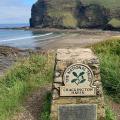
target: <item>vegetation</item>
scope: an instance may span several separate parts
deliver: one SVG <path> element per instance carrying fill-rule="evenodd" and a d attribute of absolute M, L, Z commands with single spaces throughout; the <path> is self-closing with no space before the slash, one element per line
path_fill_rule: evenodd
<path fill-rule="evenodd" d="M 106 116 L 105 120 L 117 120 L 114 113 L 113 112 L 109 107 L 106 107 L 106 112 L 105 110 Z"/>
<path fill-rule="evenodd" d="M 66 28 L 75 28 L 77 25 L 77 21 L 74 16 L 70 13 L 69 12 L 67 13 L 68 12 L 64 13 L 64 16 L 63 23 Z"/>
<path fill-rule="evenodd" d="M 64 10 L 60 10 L 56 9 L 56 11 L 54 10 L 55 11 L 51 10 L 49 11 L 48 14 L 50 17 L 55 19 L 59 21 L 55 22 L 57 26 L 58 24 L 61 25 L 63 24 L 65 28 L 75 28 L 77 26 L 77 22 L 76 18 L 71 14 L 73 13 L 68 12 L 64 12 Z"/>
<path fill-rule="evenodd" d="M 120 20 L 115 18 L 111 19 L 113 20 L 110 20 L 108 24 L 116 28 L 119 28 L 120 26 Z"/>
<path fill-rule="evenodd" d="M 43 106 L 44 106 L 42 113 L 39 120 L 50 120 L 50 114 L 51 100 L 51 94 L 49 94 L 51 93 L 47 94 L 45 101 Z"/>
<path fill-rule="evenodd" d="M 13 113 L 20 105 L 23 101 L 26 95 L 29 94 L 30 91 L 41 86 L 51 82 L 53 74 L 53 66 L 52 61 L 53 63 L 53 57 L 51 54 L 45 55 L 38 55 L 36 54 L 24 59 L 19 62 L 10 70 L 7 73 L 4 77 L 0 79 L 0 120 L 6 120 L 11 116 L 11 112 L 13 115 Z"/>
<path fill-rule="evenodd" d="M 94 46 L 92 48 L 98 56 L 100 60 L 101 66 L 101 74 L 103 86 L 106 93 L 106 94 L 111 96 L 115 101 L 120 102 L 120 39 L 116 39 L 118 38 L 111 40 L 97 44 Z"/>
<path fill-rule="evenodd" d="M 119 8 L 120 1 L 118 0 L 108 0 L 110 1 L 106 0 L 80 0 L 83 2 L 81 3 L 88 4 L 99 4 L 107 8 L 110 8 L 111 10 L 117 8 L 118 7 Z"/>

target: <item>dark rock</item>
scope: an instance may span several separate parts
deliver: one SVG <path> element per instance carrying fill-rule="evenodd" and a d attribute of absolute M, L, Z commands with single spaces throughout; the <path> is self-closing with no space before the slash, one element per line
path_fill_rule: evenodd
<path fill-rule="evenodd" d="M 107 10 L 105 8 L 95 4 L 92 4 L 88 6 L 83 6 L 79 7 L 78 20 L 78 26 L 82 28 L 84 27 L 85 28 L 100 28 L 104 27 L 107 23 L 108 22 L 107 17 Z"/>
<path fill-rule="evenodd" d="M 46 5 L 45 0 L 38 0 L 32 7 L 32 11 L 31 9 L 32 13 L 31 11 L 30 25 L 32 27 L 41 26 L 43 22 L 44 17 L 46 12 Z"/>
<path fill-rule="evenodd" d="M 77 21 L 74 15 L 76 4 L 75 0 L 70 0 L 72 1 L 66 0 L 67 1 L 62 0 L 58 1 L 59 0 L 50 0 L 52 1 L 46 0 L 38 0 L 32 7 L 31 13 L 30 26 L 33 27 L 48 27 L 67 28 L 71 27 L 70 28 L 76 27 L 76 22 L 77 24 L 76 20 Z"/>
<path fill-rule="evenodd" d="M 4 75 L 5 71 L 11 67 L 18 59 L 19 58 L 21 58 L 26 57 L 30 55 L 30 51 L 26 50 L 22 50 L 15 48 L 7 46 L 0 46 L 0 76 Z"/>

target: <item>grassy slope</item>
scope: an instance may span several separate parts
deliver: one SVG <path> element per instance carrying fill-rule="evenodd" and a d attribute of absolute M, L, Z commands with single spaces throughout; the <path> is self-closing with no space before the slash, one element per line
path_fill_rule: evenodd
<path fill-rule="evenodd" d="M 108 95 L 112 96 L 112 97 L 115 101 L 120 102 L 120 39 L 115 39 L 115 40 L 104 42 L 103 42 L 99 44 L 97 44 L 94 46 L 92 48 L 98 56 L 100 60 L 101 66 L 101 74 L 103 86 L 106 93 Z"/>
<path fill-rule="evenodd" d="M 50 0 L 52 1 L 48 2 L 48 6 L 47 11 L 49 16 L 55 19 L 62 19 L 62 22 L 64 23 L 62 23 L 65 27 L 69 28 L 73 27 L 72 28 L 76 27 L 77 23 L 76 19 L 74 15 L 74 14 L 71 9 L 75 8 L 76 6 L 76 1 L 74 0 Z M 58 24 L 57 25 L 61 23 L 61 22 L 56 21 L 58 22 L 54 24 Z"/>
<path fill-rule="evenodd" d="M 120 11 L 120 0 L 81 0 L 83 4 L 87 5 L 92 4 L 98 4 L 103 6 L 108 9 L 109 9 L 110 13 L 112 17 L 109 21 L 108 24 L 113 26 L 115 28 L 119 28 L 120 26 L 120 17 L 117 16 L 119 16 L 119 12 L 117 11 Z"/>
<path fill-rule="evenodd" d="M 108 24 L 114 26 L 112 27 L 119 28 L 120 26 L 120 20 L 115 18 L 114 18 L 110 20 Z"/>
<path fill-rule="evenodd" d="M 101 75 L 104 91 L 106 95 L 111 97 L 114 101 L 119 102 L 120 102 L 120 39 L 118 38 L 119 39 L 115 38 L 117 39 L 112 39 L 108 41 L 96 44 L 97 45 L 92 46 L 93 51 L 97 54 L 100 60 L 101 66 Z M 106 110 L 106 120 L 116 120 L 116 119 L 112 111 L 111 111 L 109 107 L 107 107 Z"/>
<path fill-rule="evenodd" d="M 118 7 L 119 9 L 120 4 L 120 0 L 80 0 L 83 2 L 81 3 L 88 4 L 96 4 L 96 3 L 101 5 L 105 7 L 106 8 L 108 8 L 112 10 L 113 9 L 114 9 Z"/>
<path fill-rule="evenodd" d="M 31 90 L 35 90 L 34 89 L 51 82 L 53 74 L 53 56 L 50 54 L 45 56 L 39 55 L 33 55 L 17 63 L 11 70 L 6 73 L 5 77 L 0 79 L 0 120 L 5 120 L 9 119 L 9 118 L 20 105 L 23 101 L 25 97 L 25 96 L 29 94 Z"/>
<path fill-rule="evenodd" d="M 56 21 L 58 22 L 53 23 L 58 25 L 59 24 L 67 28 L 76 28 L 77 24 L 78 26 L 78 21 L 76 19 L 75 13 L 73 12 L 74 10 L 72 9 L 76 8 L 77 4 L 78 3 L 74 0 L 50 0 L 52 1 L 48 2 L 48 6 L 47 10 L 48 14 L 52 19 L 53 17 L 55 22 Z M 120 24 L 119 16 L 119 12 L 116 11 L 120 11 L 120 0 L 76 0 L 79 2 L 81 1 L 83 3 L 81 4 L 87 5 L 94 4 L 98 4 L 102 6 L 103 6 L 109 10 L 107 11 L 110 11 L 111 18 L 109 18 L 108 23 L 115 28 L 119 28 Z M 62 24 L 60 21 L 62 18 Z"/>

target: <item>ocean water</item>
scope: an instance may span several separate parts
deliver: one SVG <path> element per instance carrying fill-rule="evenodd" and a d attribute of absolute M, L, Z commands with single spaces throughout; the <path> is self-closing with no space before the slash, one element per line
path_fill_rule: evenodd
<path fill-rule="evenodd" d="M 35 32 L 28 30 L 29 31 L 23 30 L 16 30 L 4 29 L 0 29 L 0 45 L 15 47 L 22 49 L 34 49 L 39 47 L 41 48 L 50 42 L 51 42 L 55 39 L 54 38 L 60 37 L 62 35 L 59 33 L 55 33 L 49 32 L 51 33 L 39 32 Z"/>
<path fill-rule="evenodd" d="M 0 28 L 13 28 L 24 27 L 29 26 L 29 23 L 20 23 L 18 24 L 0 24 Z"/>

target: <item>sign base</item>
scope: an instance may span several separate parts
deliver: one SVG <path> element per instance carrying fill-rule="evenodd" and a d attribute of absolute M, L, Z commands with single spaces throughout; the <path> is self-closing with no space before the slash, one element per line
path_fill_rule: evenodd
<path fill-rule="evenodd" d="M 97 120 L 97 114 L 96 109 L 97 111 L 97 105 L 93 105 L 85 104 L 83 105 L 69 105 L 59 106 L 59 113 L 58 120 Z"/>

